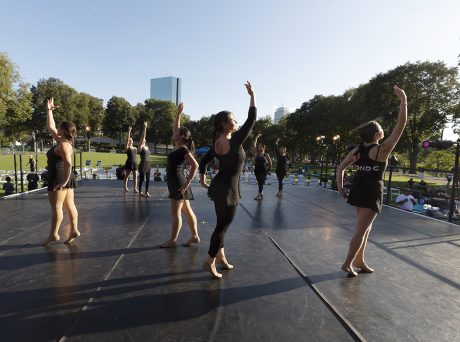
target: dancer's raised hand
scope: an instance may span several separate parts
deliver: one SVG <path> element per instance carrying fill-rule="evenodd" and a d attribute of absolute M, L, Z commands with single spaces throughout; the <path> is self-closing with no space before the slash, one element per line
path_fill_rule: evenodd
<path fill-rule="evenodd" d="M 401 101 L 402 103 L 407 104 L 407 98 L 406 94 L 404 90 L 395 85 L 394 86 L 394 92 L 398 97 Z"/>
<path fill-rule="evenodd" d="M 177 115 L 178 115 L 182 114 L 184 107 L 184 105 L 182 101 L 177 107 Z"/>
<path fill-rule="evenodd" d="M 49 110 L 53 110 L 59 107 L 60 106 L 55 106 L 54 103 L 54 98 L 50 98 L 52 99 L 47 99 L 47 109 Z"/>
<path fill-rule="evenodd" d="M 245 84 L 245 86 L 249 95 L 252 96 L 254 95 L 254 92 L 251 84 L 248 80 Z"/>

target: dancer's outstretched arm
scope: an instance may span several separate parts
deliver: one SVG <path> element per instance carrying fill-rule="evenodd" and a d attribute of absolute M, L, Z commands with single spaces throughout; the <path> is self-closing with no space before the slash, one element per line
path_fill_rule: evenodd
<path fill-rule="evenodd" d="M 395 85 L 394 87 L 394 91 L 396 95 L 400 100 L 400 107 L 398 115 L 397 123 L 395 127 L 390 135 L 381 145 L 380 151 L 382 154 L 381 159 L 386 160 L 398 142 L 404 130 L 407 120 L 407 97 L 405 93 L 402 89 Z"/>
<path fill-rule="evenodd" d="M 257 114 L 256 106 L 255 95 L 253 88 L 249 81 L 245 85 L 247 91 L 250 96 L 250 107 L 248 113 L 248 117 L 244 124 L 238 131 L 233 134 L 232 139 L 234 141 L 238 144 L 242 145 L 251 132 L 256 120 Z"/>
<path fill-rule="evenodd" d="M 52 98 L 47 100 L 47 127 L 48 131 L 51 135 L 55 141 L 59 141 L 60 137 L 58 133 L 53 115 L 53 110 L 59 107 L 54 105 L 54 98 Z"/>
<path fill-rule="evenodd" d="M 255 138 L 253 142 L 253 152 L 256 156 L 258 152 L 257 149 L 257 143 L 260 136 L 262 136 L 262 134 L 260 133 L 258 133 Z"/>
<path fill-rule="evenodd" d="M 142 149 L 145 145 L 145 141 L 144 141 L 146 137 L 147 121 L 144 121 L 143 132 L 141 136 L 139 148 L 139 151 L 142 150 Z"/>
<path fill-rule="evenodd" d="M 129 147 L 129 141 L 131 137 L 131 134 L 132 126 L 129 126 L 128 133 L 128 137 L 126 147 L 127 150 Z"/>
<path fill-rule="evenodd" d="M 183 111 L 184 106 L 182 102 L 178 105 L 176 115 L 173 128 L 173 135 L 180 127 L 180 125 L 181 115 Z"/>

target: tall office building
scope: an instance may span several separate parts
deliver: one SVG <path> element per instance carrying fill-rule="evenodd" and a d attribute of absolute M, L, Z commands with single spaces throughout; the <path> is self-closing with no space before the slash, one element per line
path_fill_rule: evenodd
<path fill-rule="evenodd" d="M 278 124 L 282 117 L 283 117 L 286 115 L 290 114 L 290 110 L 288 108 L 284 107 L 280 107 L 275 111 L 274 118 L 274 123 L 277 124 Z"/>
<path fill-rule="evenodd" d="M 181 79 L 176 77 L 163 77 L 161 78 L 156 78 L 150 79 L 150 98 L 155 99 L 164 100 L 172 102 L 177 105 L 181 102 Z"/>

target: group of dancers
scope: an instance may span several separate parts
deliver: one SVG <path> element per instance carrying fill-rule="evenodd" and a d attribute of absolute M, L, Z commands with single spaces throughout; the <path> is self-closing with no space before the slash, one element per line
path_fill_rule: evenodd
<path fill-rule="evenodd" d="M 257 117 L 255 94 L 251 82 L 246 82 L 245 86 L 250 99 L 248 117 L 239 130 L 232 112 L 223 110 L 215 115 L 214 122 L 213 142 L 210 150 L 198 164 L 193 154 L 194 146 L 190 130 L 180 124 L 184 104 L 178 106 L 173 128 L 172 137 L 175 148 L 168 154 L 166 171 L 171 210 L 171 231 L 170 238 L 161 244 L 161 248 L 175 248 L 182 225 L 182 212 L 184 213 L 192 236 L 182 244 L 188 246 L 200 242 L 197 226 L 197 220 L 190 204 L 193 196 L 190 185 L 199 169 L 201 185 L 206 188 L 208 196 L 214 203 L 216 218 L 216 226 L 211 236 L 207 257 L 201 266 L 215 278 L 221 278 L 223 274 L 216 269 L 219 264 L 225 271 L 235 268 L 229 263 L 224 250 L 224 241 L 225 235 L 233 220 L 240 200 L 240 177 L 246 158 L 246 154 L 242 146 L 252 131 Z M 361 141 L 360 145 L 346 156 L 337 169 L 337 191 L 352 205 L 356 207 L 357 217 L 354 234 L 350 242 L 347 257 L 341 268 L 350 276 L 358 276 L 355 267 L 368 274 L 375 271 L 365 263 L 364 254 L 372 224 L 376 217 L 381 211 L 383 196 L 383 176 L 389 156 L 403 133 L 407 119 L 407 98 L 405 92 L 395 85 L 393 90 L 400 100 L 400 107 L 396 126 L 390 136 L 379 145 L 384 136 L 381 126 L 373 120 L 357 128 Z M 52 211 L 52 222 L 49 236 L 43 245 L 59 240 L 58 230 L 62 220 L 64 205 L 70 217 L 71 230 L 66 243 L 71 243 L 81 235 L 78 229 L 78 213 L 74 203 L 75 178 L 71 171 L 72 165 L 73 142 L 76 131 L 75 124 L 65 121 L 56 129 L 52 111 L 56 108 L 53 99 L 47 101 L 47 128 L 58 144 L 47 152 L 49 175 L 48 196 Z M 126 171 L 123 188 L 128 191 L 127 182 L 131 172 L 134 177 L 135 191 L 144 196 L 150 197 L 148 190 L 150 175 L 149 151 L 146 142 L 147 123 L 145 121 L 139 147 L 141 161 L 139 168 L 139 184 L 137 180 L 136 156 L 139 151 L 133 145 L 130 126 L 128 135 Z M 271 158 L 265 151 L 265 145 L 257 144 L 260 133 L 254 139 L 255 161 L 255 174 L 260 188 L 255 200 L 263 200 L 263 186 L 267 173 L 271 168 Z M 278 147 L 279 138 L 276 142 L 276 153 L 277 163 L 276 172 L 279 183 L 277 196 L 281 198 L 283 189 L 283 178 L 287 175 L 289 162 L 285 147 Z M 345 169 L 354 163 L 357 171 L 351 183 L 349 195 L 344 192 L 343 177 Z M 208 185 L 206 177 L 206 166 L 215 158 L 219 161 L 219 170 Z M 183 172 L 185 161 L 191 167 L 186 177 Z M 144 179 L 146 185 L 145 192 L 141 192 Z"/>

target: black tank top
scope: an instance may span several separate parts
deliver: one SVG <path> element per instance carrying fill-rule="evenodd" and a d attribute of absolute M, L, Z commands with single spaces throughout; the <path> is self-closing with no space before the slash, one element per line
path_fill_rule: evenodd
<path fill-rule="evenodd" d="M 142 171 L 147 172 L 149 171 L 151 167 L 150 162 L 150 150 L 143 147 L 140 152 L 141 161 L 140 162 L 139 166 L 139 170 L 144 170 Z"/>
<path fill-rule="evenodd" d="M 261 155 L 257 154 L 255 158 L 255 173 L 266 173 L 267 171 L 267 161 L 264 155 Z"/>
<path fill-rule="evenodd" d="M 387 161 L 381 162 L 369 158 L 369 152 L 374 146 L 378 145 L 376 157 L 377 160 L 381 145 L 376 144 L 372 144 L 368 146 L 364 146 L 363 150 L 357 152 L 359 155 L 359 159 L 354 163 L 354 167 L 357 171 L 356 173 L 357 177 L 363 178 L 367 178 L 371 177 L 377 180 L 383 180 L 383 175 L 387 166 Z"/>

